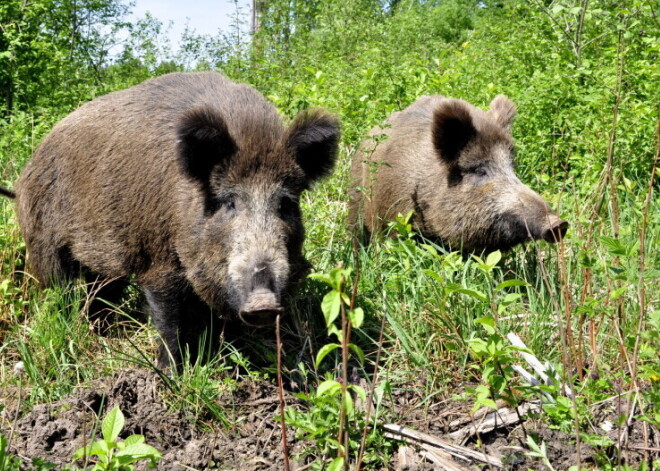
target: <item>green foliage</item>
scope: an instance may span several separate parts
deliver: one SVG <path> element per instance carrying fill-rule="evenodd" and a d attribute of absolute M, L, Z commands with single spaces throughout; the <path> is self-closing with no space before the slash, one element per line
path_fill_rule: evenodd
<path fill-rule="evenodd" d="M 526 455 L 534 458 L 538 458 L 542 460 L 543 464 L 551 471 L 555 471 L 555 468 L 551 464 L 548 458 L 546 447 L 543 441 L 539 446 L 534 439 L 532 435 L 528 435 L 526 443 L 531 450 L 531 452 L 526 453 Z"/>
<path fill-rule="evenodd" d="M 328 335 L 337 337 L 339 343 L 330 343 L 322 346 L 316 356 L 315 367 L 319 367 L 328 354 L 338 349 L 342 352 L 341 364 L 342 378 L 335 379 L 329 374 L 318 385 L 315 391 L 308 394 L 298 392 L 297 397 L 305 402 L 309 409 L 302 411 L 289 406 L 285 412 L 286 423 L 296 428 L 298 436 L 313 441 L 314 447 L 305 450 L 304 454 L 317 456 L 312 469 L 341 469 L 350 462 L 350 456 L 357 456 L 360 450 L 360 438 L 363 432 L 367 434 L 368 418 L 363 409 L 356 407 L 355 400 L 364 405 L 367 400 L 366 392 L 361 386 L 349 383 L 346 371 L 349 359 L 349 350 L 357 358 L 359 365 L 363 365 L 365 358 L 361 348 L 350 342 L 351 329 L 361 329 L 364 319 L 364 314 L 361 308 L 353 306 L 346 288 L 351 286 L 351 269 L 336 268 L 327 273 L 312 273 L 308 277 L 324 282 L 332 289 L 324 296 L 321 306 L 325 320 Z M 387 449 L 382 436 L 375 428 L 367 437 L 366 444 L 370 448 Z M 381 453 L 368 453 L 364 462 L 372 464 L 381 463 L 386 454 Z"/>
<path fill-rule="evenodd" d="M 142 460 L 149 460 L 149 467 L 154 469 L 161 456 L 160 452 L 153 447 L 144 443 L 144 436 L 135 434 L 128 436 L 124 441 L 117 441 L 124 424 L 124 416 L 119 408 L 115 407 L 107 414 L 102 423 L 101 429 L 103 438 L 76 451 L 73 460 L 80 460 L 92 457 L 98 460 L 91 471 L 134 471 L 133 463 Z"/>

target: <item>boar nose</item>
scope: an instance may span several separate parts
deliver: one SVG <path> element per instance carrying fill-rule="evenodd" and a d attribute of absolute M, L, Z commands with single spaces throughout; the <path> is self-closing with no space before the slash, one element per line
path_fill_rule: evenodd
<path fill-rule="evenodd" d="M 275 287 L 275 280 L 271 269 L 266 262 L 261 262 L 256 264 L 250 269 L 247 275 L 248 283 L 248 291 L 253 291 L 259 289 L 264 289 L 273 291 Z"/>
<path fill-rule="evenodd" d="M 569 225 L 567 221 L 559 219 L 560 218 L 556 217 L 543 229 L 541 235 L 542 239 L 550 243 L 555 243 L 562 239 L 565 235 L 567 231 Z"/>
<path fill-rule="evenodd" d="M 264 327 L 273 324 L 277 315 L 283 312 L 283 310 L 279 301 L 279 297 L 275 292 L 275 280 L 271 269 L 268 264 L 263 261 L 254 265 L 247 276 L 248 281 L 247 285 L 248 289 L 247 296 L 243 305 L 239 311 L 239 317 L 246 324 L 256 327 Z"/>

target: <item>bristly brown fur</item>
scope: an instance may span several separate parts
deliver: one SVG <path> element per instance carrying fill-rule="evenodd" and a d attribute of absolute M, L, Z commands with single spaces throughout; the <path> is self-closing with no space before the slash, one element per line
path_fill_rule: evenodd
<path fill-rule="evenodd" d="M 339 129 L 337 118 L 320 110 L 301 113 L 287 129 L 276 109 L 254 88 L 234 82 L 215 72 L 169 74 L 89 102 L 62 120 L 41 143 L 16 185 L 18 218 L 30 255 L 30 272 L 46 284 L 84 272 L 103 278 L 134 278 L 145 289 L 155 322 L 169 350 L 176 356 L 180 340 L 187 344 L 186 330 L 196 331 L 195 319 L 202 305 L 225 317 L 235 315 L 246 303 L 251 307 L 269 301 L 263 312 L 278 311 L 280 298 L 293 286 L 307 265 L 302 254 L 303 229 L 298 196 L 316 180 L 329 174 L 335 163 Z M 162 350 L 160 364 L 168 359 Z M 259 294 L 246 301 L 254 290 Z"/>
<path fill-rule="evenodd" d="M 531 239 L 551 240 L 549 233 L 563 235 L 568 224 L 559 218 L 539 195 L 520 182 L 513 171 L 513 143 L 511 128 L 516 109 L 512 101 L 501 95 L 494 99 L 488 112 L 479 109 L 464 101 L 435 95 L 422 97 L 406 109 L 391 116 L 383 128 L 374 128 L 353 158 L 351 170 L 352 187 L 350 191 L 349 222 L 356 230 L 374 234 L 383 229 L 387 222 L 399 215 L 415 211 L 412 222 L 416 231 L 447 246 L 468 251 L 506 249 Z"/>

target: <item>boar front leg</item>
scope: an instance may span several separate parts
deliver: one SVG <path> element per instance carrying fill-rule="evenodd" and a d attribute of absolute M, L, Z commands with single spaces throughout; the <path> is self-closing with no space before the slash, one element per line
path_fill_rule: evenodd
<path fill-rule="evenodd" d="M 187 349 L 190 356 L 190 361 L 194 363 L 199 357 L 211 354 L 216 346 L 217 328 L 214 316 L 210 309 L 194 292 L 186 280 L 178 277 L 164 277 L 160 283 L 144 285 L 144 290 L 151 312 L 152 319 L 161 336 L 161 343 L 158 354 L 157 363 L 158 368 L 164 368 L 170 365 L 180 366 L 183 360 L 184 353 Z"/>

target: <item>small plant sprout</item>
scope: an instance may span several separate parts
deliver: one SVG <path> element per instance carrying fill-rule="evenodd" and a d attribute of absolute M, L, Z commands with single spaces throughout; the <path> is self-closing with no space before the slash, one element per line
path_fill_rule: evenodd
<path fill-rule="evenodd" d="M 103 438 L 91 444 L 76 450 L 73 459 L 78 460 L 94 456 L 98 460 L 91 471 L 132 471 L 136 468 L 131 464 L 141 460 L 150 460 L 149 467 L 154 469 L 162 454 L 155 448 L 146 444 L 144 436 L 135 434 L 128 437 L 123 441 L 117 441 L 124 424 L 124 416 L 119 408 L 115 407 L 105 416 L 101 427 Z"/>

